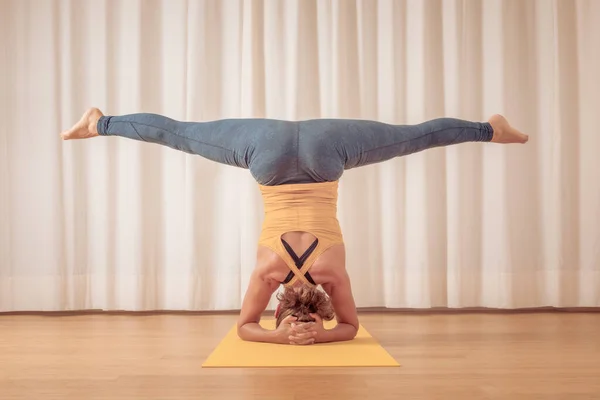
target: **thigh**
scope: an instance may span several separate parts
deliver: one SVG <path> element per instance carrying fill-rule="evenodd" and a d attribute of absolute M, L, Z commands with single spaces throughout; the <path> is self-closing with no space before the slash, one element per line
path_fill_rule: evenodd
<path fill-rule="evenodd" d="M 482 123 L 450 118 L 438 118 L 413 125 L 393 125 L 381 122 L 368 120 L 335 120 L 323 121 L 323 127 L 320 131 L 322 146 L 329 154 L 341 157 L 344 170 L 385 161 L 397 157 L 404 156 L 427 149 L 472 141 L 480 141 L 489 135 L 489 127 Z"/>
<path fill-rule="evenodd" d="M 298 169 L 298 123 L 290 121 L 270 120 L 260 120 L 253 129 L 253 136 L 247 152 L 248 167 L 252 175 L 259 184 L 269 186 L 293 183 L 299 183 L 302 179 Z"/>
<path fill-rule="evenodd" d="M 299 129 L 298 152 L 298 160 L 299 168 L 305 176 L 313 182 L 329 182 L 339 180 L 344 172 L 344 167 L 347 156 L 346 150 L 341 140 L 346 129 L 347 123 L 345 120 L 319 119 L 315 120 L 301 121 Z"/>
<path fill-rule="evenodd" d="M 327 167 L 331 168 L 335 162 L 337 168 L 343 170 L 369 163 L 368 155 L 375 148 L 387 148 L 396 142 L 408 139 L 407 135 L 400 135 L 396 127 L 378 121 L 350 119 L 311 120 L 311 136 L 314 137 L 315 147 L 320 147 L 319 155 L 317 167 L 323 169 L 322 163 L 325 158 Z"/>

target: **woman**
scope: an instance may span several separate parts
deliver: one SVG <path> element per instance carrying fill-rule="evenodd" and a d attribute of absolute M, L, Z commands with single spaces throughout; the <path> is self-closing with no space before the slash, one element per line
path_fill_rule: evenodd
<path fill-rule="evenodd" d="M 473 122 L 450 118 L 439 118 L 415 125 L 393 125 L 367 120 L 321 119 L 294 122 L 269 119 L 231 119 L 203 122 L 181 122 L 160 115 L 144 113 L 119 116 L 106 116 L 98 109 L 92 108 L 70 129 L 61 133 L 63 140 L 108 136 L 116 136 L 163 145 L 225 164 L 248 169 L 259 185 L 265 205 L 265 217 L 258 245 L 257 260 L 242 306 L 238 322 L 238 335 L 243 340 L 297 345 L 350 340 L 356 336 L 359 325 L 349 277 L 345 268 L 344 242 L 337 216 L 337 195 L 338 181 L 345 170 L 383 161 L 431 148 L 468 142 L 527 143 L 528 136 L 511 127 L 502 115 L 494 115 L 486 122 Z M 272 296 L 282 283 L 286 287 L 278 298 L 276 330 L 266 330 L 259 325 L 260 318 Z M 324 329 L 323 320 L 332 320 L 335 314 L 338 323 L 332 329 Z M 325 292 L 316 288 L 319 284 Z"/>

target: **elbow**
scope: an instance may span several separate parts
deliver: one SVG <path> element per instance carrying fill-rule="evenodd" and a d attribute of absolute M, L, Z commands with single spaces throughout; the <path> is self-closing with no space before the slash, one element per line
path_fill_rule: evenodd
<path fill-rule="evenodd" d="M 353 340 L 357 335 L 360 327 L 358 320 L 354 320 L 356 321 L 347 322 L 346 325 L 348 326 L 347 330 L 348 332 L 349 340 Z"/>
<path fill-rule="evenodd" d="M 355 339 L 357 335 L 358 331 L 358 327 L 353 324 L 347 323 L 343 323 L 338 326 L 337 332 L 332 331 L 333 335 L 332 335 L 325 341 L 331 341 L 335 342 L 340 341 L 351 341 Z"/>
<path fill-rule="evenodd" d="M 355 339 L 358 333 L 359 327 L 360 325 L 348 322 L 343 322 L 345 323 L 340 323 L 339 329 L 337 335 L 333 341 L 350 341 Z"/>
<path fill-rule="evenodd" d="M 350 339 L 351 340 L 355 339 L 358 333 L 359 327 L 359 325 L 358 324 L 354 325 L 353 323 L 350 335 L 351 336 Z"/>
<path fill-rule="evenodd" d="M 247 339 L 247 333 L 246 329 L 245 324 L 241 323 L 238 323 L 237 326 L 237 334 L 238 338 L 244 341 L 248 340 Z"/>
<path fill-rule="evenodd" d="M 237 325 L 237 337 L 243 341 L 256 341 L 256 337 L 257 333 L 254 327 L 255 323 L 248 321 L 240 321 Z"/>

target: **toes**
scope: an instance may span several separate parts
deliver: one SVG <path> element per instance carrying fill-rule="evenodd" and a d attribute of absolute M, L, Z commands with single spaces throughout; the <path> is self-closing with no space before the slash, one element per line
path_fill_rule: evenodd
<path fill-rule="evenodd" d="M 68 130 L 64 131 L 60 134 L 63 140 L 68 140 L 76 138 L 82 135 L 80 133 L 80 128 L 76 127 L 75 127 Z"/>

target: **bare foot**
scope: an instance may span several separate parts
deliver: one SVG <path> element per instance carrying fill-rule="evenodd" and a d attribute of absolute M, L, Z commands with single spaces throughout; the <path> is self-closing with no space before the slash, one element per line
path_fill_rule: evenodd
<path fill-rule="evenodd" d="M 525 143 L 529 140 L 529 136 L 521 132 L 510 126 L 508 122 L 503 116 L 496 114 L 491 117 L 488 121 L 491 125 L 493 129 L 493 137 L 491 142 L 506 144 L 515 143 Z"/>
<path fill-rule="evenodd" d="M 98 136 L 97 127 L 97 123 L 100 118 L 104 114 L 97 108 L 91 108 L 86 111 L 82 117 L 73 127 L 68 130 L 61 132 L 61 136 L 63 140 L 78 139 L 83 139 Z"/>

